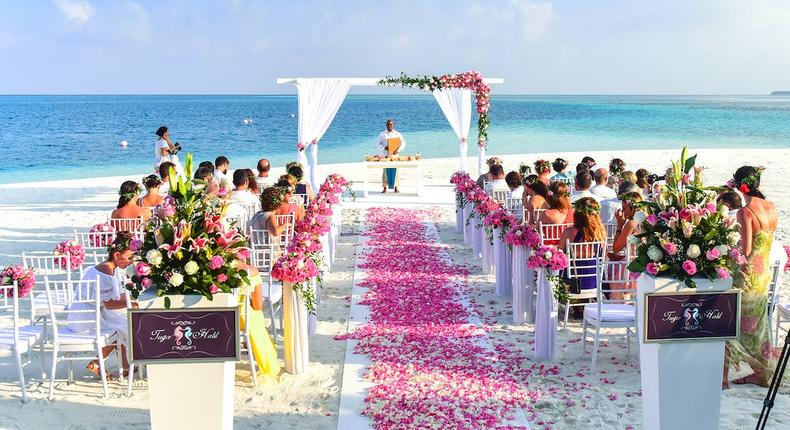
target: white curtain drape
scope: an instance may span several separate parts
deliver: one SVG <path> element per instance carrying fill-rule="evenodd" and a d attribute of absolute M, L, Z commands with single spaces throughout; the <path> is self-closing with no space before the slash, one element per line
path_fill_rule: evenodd
<path fill-rule="evenodd" d="M 535 320 L 535 358 L 539 361 L 550 361 L 554 359 L 556 348 L 556 338 L 558 319 L 558 305 L 556 300 L 553 295 L 553 287 L 551 282 L 547 277 L 548 273 L 547 269 L 538 268 L 537 293 L 537 298 Z"/>
<path fill-rule="evenodd" d="M 297 159 L 305 168 L 305 174 L 315 190 L 320 184 L 317 173 L 318 159 L 317 154 L 318 150 L 317 144 L 328 128 L 351 87 L 349 79 L 329 78 L 301 78 L 296 81 L 298 100 L 298 143 L 306 147 L 310 147 L 311 154 L 309 167 L 305 151 L 298 151 Z"/>
<path fill-rule="evenodd" d="M 446 89 L 434 91 L 432 93 L 458 138 L 460 142 L 461 165 L 460 167 L 462 171 L 468 172 L 467 156 L 467 143 L 471 121 L 472 104 L 471 101 L 471 90 L 459 88 L 446 88 Z"/>
<path fill-rule="evenodd" d="M 498 227 L 494 229 L 494 239 L 493 252 L 496 277 L 495 289 L 497 296 L 508 296 L 512 294 L 512 254 L 507 244 L 502 238 L 502 228 Z"/>

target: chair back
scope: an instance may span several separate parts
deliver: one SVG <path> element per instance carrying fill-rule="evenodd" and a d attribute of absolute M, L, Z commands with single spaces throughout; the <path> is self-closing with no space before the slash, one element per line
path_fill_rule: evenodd
<path fill-rule="evenodd" d="M 512 197 L 508 196 L 503 202 L 505 206 L 505 208 L 512 212 L 516 217 L 523 216 L 523 202 L 521 198 L 517 197 Z"/>
<path fill-rule="evenodd" d="M 0 311 L 6 312 L 13 309 L 18 297 L 18 286 L 17 281 L 13 281 L 12 284 L 4 285 L 0 285 Z M 14 311 L 16 312 L 16 317 L 18 317 L 18 309 Z"/>
<path fill-rule="evenodd" d="M 94 251 L 99 254 L 106 253 L 106 248 L 115 241 L 116 231 L 100 232 L 81 232 L 74 228 L 74 239 L 83 247 L 86 252 L 86 254 Z"/>
<path fill-rule="evenodd" d="M 539 224 L 539 230 L 543 244 L 550 245 L 557 245 L 562 234 L 565 229 L 574 225 L 569 223 L 557 224 Z"/>
<path fill-rule="evenodd" d="M 769 315 L 771 315 L 775 304 L 779 303 L 779 299 L 782 273 L 785 266 L 779 261 L 775 261 L 770 265 L 771 279 L 768 288 L 768 303 Z"/>
<path fill-rule="evenodd" d="M 623 260 L 617 260 L 605 259 L 603 267 L 603 277 L 601 281 L 602 286 L 599 291 L 598 300 L 603 303 L 632 304 L 636 302 L 636 281 L 630 279 L 630 273 L 627 268 L 628 265 L 631 261 L 631 252 L 627 246 Z M 618 292 L 623 293 L 624 298 L 619 300 L 608 299 L 606 295 L 611 295 L 612 292 Z"/>
<path fill-rule="evenodd" d="M 542 215 L 547 209 L 543 208 L 541 209 L 534 209 L 532 214 L 530 216 L 530 223 L 533 224 L 538 224 Z"/>
<path fill-rule="evenodd" d="M 284 225 L 285 223 L 286 227 L 281 236 L 282 243 L 286 246 L 294 234 L 295 214 L 286 214 L 284 215 L 272 215 L 279 225 Z"/>
<path fill-rule="evenodd" d="M 253 248 L 251 254 L 251 264 L 258 269 L 261 274 L 268 276 L 271 272 L 274 261 L 274 253 L 272 247 L 268 246 L 269 247 Z"/>
<path fill-rule="evenodd" d="M 52 281 L 45 277 L 45 286 L 49 311 L 49 315 L 53 329 L 53 342 L 58 343 L 58 326 L 79 327 L 87 332 L 95 332 L 97 341 L 101 334 L 101 319 L 100 312 L 101 304 L 98 274 L 96 279 L 91 280 Z M 68 305 L 59 312 L 55 312 L 55 306 L 63 295 L 67 297 Z"/>
<path fill-rule="evenodd" d="M 573 243 L 569 242 L 566 246 L 566 252 L 569 263 L 567 271 L 567 278 L 573 279 L 595 278 L 597 285 L 602 277 L 603 264 L 605 256 L 606 242 L 581 242 Z"/>
<path fill-rule="evenodd" d="M 605 223 L 604 225 L 606 233 L 606 238 L 607 252 L 611 252 L 616 235 L 617 231 L 617 223 Z"/>
<path fill-rule="evenodd" d="M 32 254 L 22 253 L 22 266 L 32 268 L 38 280 L 42 276 L 61 277 L 65 279 L 71 279 L 72 270 L 71 263 L 70 254 L 58 255 L 50 253 L 42 254 Z M 37 281 L 37 284 L 41 282 Z"/>
<path fill-rule="evenodd" d="M 510 190 L 496 189 L 491 192 L 493 198 L 499 202 L 505 204 L 507 201 L 510 195 Z"/>
<path fill-rule="evenodd" d="M 122 231 L 136 233 L 142 231 L 144 221 L 142 217 L 135 218 L 109 218 L 108 223 L 114 227 L 118 231 Z"/>
<path fill-rule="evenodd" d="M 308 204 L 308 197 L 306 193 L 294 193 L 289 201 L 289 203 L 305 206 Z"/>

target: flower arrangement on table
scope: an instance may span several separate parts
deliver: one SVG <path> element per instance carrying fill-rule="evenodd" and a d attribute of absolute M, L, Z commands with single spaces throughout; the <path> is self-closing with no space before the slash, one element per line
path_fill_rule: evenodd
<path fill-rule="evenodd" d="M 0 285 L 12 285 L 15 280 L 17 283 L 17 290 L 18 298 L 23 298 L 35 287 L 35 274 L 33 269 L 18 265 L 6 266 L 0 275 Z M 7 297 L 11 297 L 13 294 L 9 288 L 3 291 Z"/>
<path fill-rule="evenodd" d="M 417 153 L 413 155 L 403 155 L 399 154 L 387 155 L 365 155 L 365 162 L 373 162 L 412 161 L 416 161 L 421 159 L 420 153 Z"/>
<path fill-rule="evenodd" d="M 113 242 L 116 229 L 114 226 L 108 223 L 101 223 L 93 226 L 89 231 L 88 241 L 91 247 L 105 247 L 109 245 Z"/>
<path fill-rule="evenodd" d="M 490 107 L 490 85 L 485 83 L 482 74 L 476 71 L 470 71 L 459 74 L 449 74 L 438 76 L 423 75 L 412 77 L 402 73 L 397 77 L 388 76 L 378 81 L 378 85 L 389 86 L 400 86 L 404 88 L 417 88 L 424 91 L 434 91 L 446 88 L 462 88 L 474 91 L 478 116 L 478 147 L 486 148 L 488 138 L 487 133 L 490 122 L 488 114 Z"/>
<path fill-rule="evenodd" d="M 513 213 L 500 205 L 497 204 L 497 207 L 488 213 L 482 221 L 490 242 L 493 243 L 493 231 L 496 227 L 500 229 L 500 239 L 504 240 L 505 236 L 513 226 L 517 224 L 517 221 Z"/>
<path fill-rule="evenodd" d="M 69 268 L 73 270 L 80 268 L 85 259 L 85 252 L 84 247 L 75 240 L 73 240 L 60 242 L 53 250 L 53 254 L 63 256 L 56 259 L 56 264 L 63 269 Z M 67 254 L 68 256 L 68 263 L 67 260 Z"/>
<path fill-rule="evenodd" d="M 696 156 L 687 157 L 687 149 L 683 148 L 680 160 L 674 162 L 666 177 L 666 184 L 661 186 L 655 202 L 644 202 L 640 204 L 642 211 L 636 213 L 634 219 L 638 225 L 632 240 L 637 244 L 636 258 L 629 264 L 628 270 L 633 273 L 646 273 L 652 276 L 666 276 L 678 279 L 691 289 L 696 287 L 695 278 L 704 277 L 710 280 L 730 278 L 738 265 L 746 263 L 737 246 L 740 238 L 735 218 L 730 217 L 726 207 L 715 205 L 716 193 L 702 186 L 702 169 L 695 166 Z"/>
<path fill-rule="evenodd" d="M 142 291 L 153 286 L 157 287 L 156 295 L 164 298 L 165 307 L 170 308 L 169 295 L 199 294 L 212 301 L 214 293 L 232 293 L 237 288 L 249 289 L 248 271 L 238 268 L 238 264 L 249 259 L 250 253 L 245 235 L 234 228 L 227 227 L 222 218 L 228 201 L 206 195 L 203 187 L 195 187 L 194 184 L 205 185 L 200 181 L 191 181 L 178 176 L 171 170 L 169 196 L 155 212 L 153 221 L 147 224 L 141 244 L 136 244 L 136 256 L 138 260 L 134 267 L 135 273 L 132 277 L 132 282 L 127 286 L 133 298 L 137 298 Z M 187 154 L 184 174 L 188 178 L 192 176 L 192 154 Z"/>
<path fill-rule="evenodd" d="M 553 296 L 561 303 L 566 303 L 568 299 L 568 286 L 564 283 L 559 275 L 550 272 L 558 272 L 568 268 L 569 262 L 567 255 L 560 249 L 553 245 L 541 245 L 532 253 L 527 261 L 528 267 L 531 269 L 544 268 L 550 271 L 546 273 L 546 277 L 553 284 Z"/>
<path fill-rule="evenodd" d="M 315 196 L 306 209 L 304 218 L 296 223 L 294 230 L 294 238 L 290 241 L 286 252 L 277 259 L 272 268 L 272 277 L 284 282 L 291 283 L 294 289 L 301 294 L 308 312 L 315 313 L 315 292 L 309 287 L 308 282 L 314 278 L 318 278 L 320 283 L 321 267 L 323 263 L 321 254 L 323 249 L 322 242 L 323 236 L 331 230 L 331 218 L 333 214 L 333 205 L 339 204 L 339 197 L 343 192 L 343 187 L 349 186 L 348 180 L 337 174 L 331 174 L 319 188 Z"/>
<path fill-rule="evenodd" d="M 541 236 L 537 229 L 531 224 L 523 223 L 525 224 L 518 224 L 512 227 L 505 235 L 505 241 L 511 248 L 515 246 L 537 248 L 541 242 Z"/>

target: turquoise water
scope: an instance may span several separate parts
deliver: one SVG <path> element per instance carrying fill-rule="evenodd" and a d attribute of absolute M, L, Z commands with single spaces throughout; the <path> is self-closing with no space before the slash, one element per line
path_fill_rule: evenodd
<path fill-rule="evenodd" d="M 296 96 L 0 96 L 0 183 L 145 173 L 152 168 L 154 132 L 163 123 L 171 128 L 171 137 L 200 160 L 211 159 L 222 153 L 231 159 L 231 167 L 253 167 L 259 158 L 268 158 L 277 166 L 293 160 L 297 126 Z M 630 148 L 637 149 L 682 147 L 790 147 L 790 97 L 751 96 L 494 96 L 491 103 L 490 154 Z M 411 153 L 419 151 L 425 157 L 457 156 L 457 140 L 431 95 L 423 94 L 403 96 L 348 96 L 321 142 L 319 157 L 321 163 L 359 161 L 365 153 L 375 153 L 375 140 L 387 117 L 395 118 Z M 122 140 L 129 141 L 126 150 L 119 147 Z M 470 144 L 469 155 L 477 154 L 475 146 Z M 470 140 L 476 134 L 474 117 Z M 252 124 L 244 124 L 244 118 L 252 118 Z"/>

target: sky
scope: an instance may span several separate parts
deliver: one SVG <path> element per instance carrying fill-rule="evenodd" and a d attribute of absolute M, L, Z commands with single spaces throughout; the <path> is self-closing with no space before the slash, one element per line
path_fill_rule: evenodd
<path fill-rule="evenodd" d="M 493 91 L 505 94 L 766 94 L 774 90 L 790 90 L 790 0 L 664 0 L 660 1 L 596 0 L 449 0 L 445 1 L 375 0 L 296 1 L 209 0 L 0 0 L 0 94 L 294 94 L 292 85 L 275 85 L 276 77 L 376 77 L 406 73 L 436 75 L 474 70 L 506 80 Z"/>

